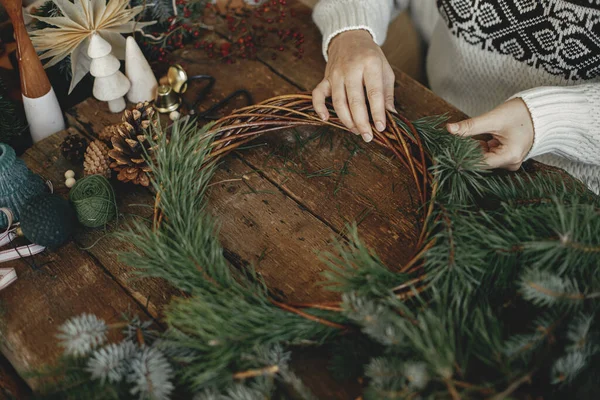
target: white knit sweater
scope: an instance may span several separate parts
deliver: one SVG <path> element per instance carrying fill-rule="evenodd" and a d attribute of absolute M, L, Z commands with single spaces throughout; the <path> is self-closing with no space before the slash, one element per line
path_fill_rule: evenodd
<path fill-rule="evenodd" d="M 542 162 L 560 167 L 586 183 L 597 194 L 600 190 L 600 0 L 460 0 L 322 0 L 314 10 L 313 18 L 323 34 L 323 53 L 326 58 L 329 43 L 334 36 L 346 30 L 364 29 L 370 32 L 376 42 L 381 45 L 385 41 L 388 23 L 400 11 L 408 7 L 424 39 L 428 42 L 427 73 L 430 85 L 434 92 L 467 114 L 475 116 L 490 110 L 509 98 L 521 97 L 527 105 L 531 113 L 535 130 L 534 144 L 528 156 Z"/>

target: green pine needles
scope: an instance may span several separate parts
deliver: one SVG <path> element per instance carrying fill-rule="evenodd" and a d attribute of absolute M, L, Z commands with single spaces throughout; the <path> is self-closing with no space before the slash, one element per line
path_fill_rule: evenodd
<path fill-rule="evenodd" d="M 216 166 L 210 155 L 211 139 L 205 135 L 209 127 L 198 128 L 193 121 L 178 121 L 166 133 L 159 128 L 147 136 L 156 146 L 152 161 L 153 187 L 160 196 L 161 219 L 151 224 L 137 220 L 120 236 L 135 248 L 121 258 L 142 276 L 162 278 L 187 294 L 170 304 L 165 311 L 166 331 L 142 345 L 130 334 L 143 328 L 138 320 L 124 343 L 105 345 L 106 325 L 87 315 L 64 325 L 61 337 L 69 354 L 86 360 L 83 372 L 88 381 L 109 393 L 118 393 L 137 398 L 176 398 L 176 392 L 198 400 L 286 398 L 315 398 L 289 367 L 289 348 L 332 343 L 336 352 L 332 364 L 342 377 L 364 378 L 364 400 L 407 399 L 488 399 L 521 398 L 528 394 L 549 399 L 571 398 L 592 399 L 600 389 L 597 369 L 600 365 L 600 200 L 580 183 L 556 173 L 491 174 L 482 168 L 482 154 L 476 142 L 448 135 L 441 127 L 444 118 L 426 118 L 413 123 L 431 156 L 434 191 L 423 250 L 415 264 L 401 273 L 390 270 L 359 238 L 355 227 L 348 227 L 348 242 L 340 241 L 333 254 L 324 254 L 326 288 L 343 292 L 339 311 L 308 309 L 296 312 L 278 304 L 254 269 L 240 270 L 229 266 L 218 239 L 218 223 L 206 210 L 206 192 Z"/>

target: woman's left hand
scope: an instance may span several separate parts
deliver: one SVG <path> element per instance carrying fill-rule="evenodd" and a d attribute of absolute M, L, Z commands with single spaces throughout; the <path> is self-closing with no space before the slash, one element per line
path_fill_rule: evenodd
<path fill-rule="evenodd" d="M 447 129 L 450 133 L 469 137 L 479 135 L 488 134 L 488 139 L 479 139 L 484 151 L 484 161 L 491 169 L 500 168 L 515 171 L 519 169 L 533 145 L 534 135 L 534 128 L 531 116 L 525 103 L 519 97 L 506 102 L 489 112 L 478 117 L 447 125 Z"/>

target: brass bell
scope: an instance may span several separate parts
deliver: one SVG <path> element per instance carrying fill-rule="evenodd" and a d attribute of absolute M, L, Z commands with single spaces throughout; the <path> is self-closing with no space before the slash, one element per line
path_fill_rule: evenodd
<path fill-rule="evenodd" d="M 157 90 L 157 95 L 154 104 L 155 109 L 161 113 L 169 113 L 178 109 L 181 105 L 181 101 L 179 95 L 173 90 L 171 86 L 167 85 L 160 85 Z"/>
<path fill-rule="evenodd" d="M 169 67 L 167 74 L 167 77 L 169 84 L 173 89 L 176 93 L 180 94 L 184 93 L 187 89 L 188 85 L 188 76 L 186 72 L 180 64 L 174 64 Z"/>

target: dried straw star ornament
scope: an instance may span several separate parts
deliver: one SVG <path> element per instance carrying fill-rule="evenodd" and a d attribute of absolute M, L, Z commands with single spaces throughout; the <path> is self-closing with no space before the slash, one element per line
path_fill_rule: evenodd
<path fill-rule="evenodd" d="M 73 3 L 68 0 L 52 0 L 61 12 L 62 16 L 50 17 L 32 16 L 40 21 L 53 26 L 30 32 L 31 39 L 42 60 L 51 59 L 45 64 L 46 68 L 51 67 L 69 55 L 71 56 L 71 64 L 72 78 L 69 90 L 69 94 L 74 88 L 89 71 L 91 60 L 87 55 L 88 40 L 93 33 L 97 33 L 104 39 L 111 44 L 113 55 L 119 59 L 125 59 L 125 38 L 121 35 L 143 30 L 146 26 L 153 24 L 157 21 L 143 22 L 138 22 L 132 19 L 143 11 L 144 7 L 140 5 L 129 9 L 129 0 L 77 0 Z"/>

